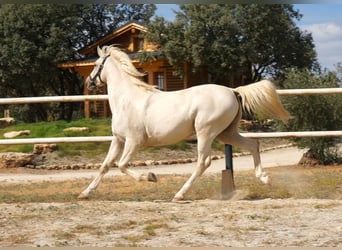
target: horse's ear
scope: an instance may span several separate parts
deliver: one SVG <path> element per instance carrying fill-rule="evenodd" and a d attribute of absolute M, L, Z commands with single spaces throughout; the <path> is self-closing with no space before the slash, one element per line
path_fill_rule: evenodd
<path fill-rule="evenodd" d="M 100 47 L 98 45 L 97 47 L 97 52 L 99 57 L 102 57 L 103 55 L 103 53 Z"/>

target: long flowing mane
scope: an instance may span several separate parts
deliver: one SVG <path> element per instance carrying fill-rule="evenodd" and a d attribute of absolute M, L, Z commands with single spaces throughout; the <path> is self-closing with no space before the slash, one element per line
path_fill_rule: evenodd
<path fill-rule="evenodd" d="M 137 70 L 132 63 L 131 60 L 128 55 L 119 48 L 112 45 L 110 46 L 106 46 L 102 47 L 102 52 L 106 55 L 110 55 L 112 59 L 116 60 L 121 66 L 124 72 L 128 74 L 131 78 L 133 83 L 139 87 L 140 87 L 147 91 L 158 92 L 159 90 L 155 88 L 155 87 L 144 82 L 139 78 L 145 75 Z"/>

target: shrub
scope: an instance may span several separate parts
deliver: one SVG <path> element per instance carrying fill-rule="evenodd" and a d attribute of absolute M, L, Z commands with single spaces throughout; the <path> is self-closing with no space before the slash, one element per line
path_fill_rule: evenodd
<path fill-rule="evenodd" d="M 289 96 L 284 99 L 284 104 L 293 117 L 287 124 L 282 124 L 282 130 L 291 131 L 323 131 L 340 130 L 342 126 L 341 112 L 342 108 L 342 99 L 340 95 L 330 94 L 328 95 L 319 95 Z M 305 156 L 317 160 L 322 164 L 341 163 L 341 157 L 338 152 L 338 143 L 341 142 L 339 138 L 326 138 L 322 137 L 316 138 L 308 137 L 310 138 L 296 138 L 294 140 L 300 148 L 307 148 L 309 149 Z M 332 72 L 314 73 L 307 71 L 303 71 L 301 72 L 290 72 L 286 80 L 282 83 L 285 88 L 328 88 L 339 87 L 341 80 L 338 76 L 337 72 Z"/>

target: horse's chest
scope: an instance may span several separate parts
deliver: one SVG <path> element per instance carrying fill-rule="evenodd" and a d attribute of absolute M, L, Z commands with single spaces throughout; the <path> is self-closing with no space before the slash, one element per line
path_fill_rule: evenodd
<path fill-rule="evenodd" d="M 113 133 L 120 135 L 124 137 L 130 136 L 139 137 L 142 133 L 144 130 L 144 128 L 140 118 L 136 115 L 125 113 L 114 113 L 112 119 L 112 127 Z"/>

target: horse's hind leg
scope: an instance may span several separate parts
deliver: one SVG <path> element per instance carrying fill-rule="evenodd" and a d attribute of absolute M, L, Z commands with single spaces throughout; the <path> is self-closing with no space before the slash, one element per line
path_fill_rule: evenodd
<path fill-rule="evenodd" d="M 261 163 L 259 149 L 259 144 L 258 140 L 244 137 L 239 134 L 236 128 L 233 127 L 222 132 L 217 138 L 219 140 L 226 144 L 230 144 L 247 150 L 250 151 L 253 157 L 256 177 L 260 179 L 263 183 L 268 184 L 270 183 L 270 177 L 263 170 Z"/>
<path fill-rule="evenodd" d="M 112 141 L 108 152 L 107 155 L 100 168 L 100 171 L 98 175 L 90 184 L 78 197 L 79 198 L 83 199 L 88 198 L 90 193 L 94 190 L 96 189 L 103 177 L 109 170 L 109 168 L 113 165 L 115 160 L 121 151 L 122 147 L 122 143 L 116 138 L 114 137 L 113 141 Z"/>

